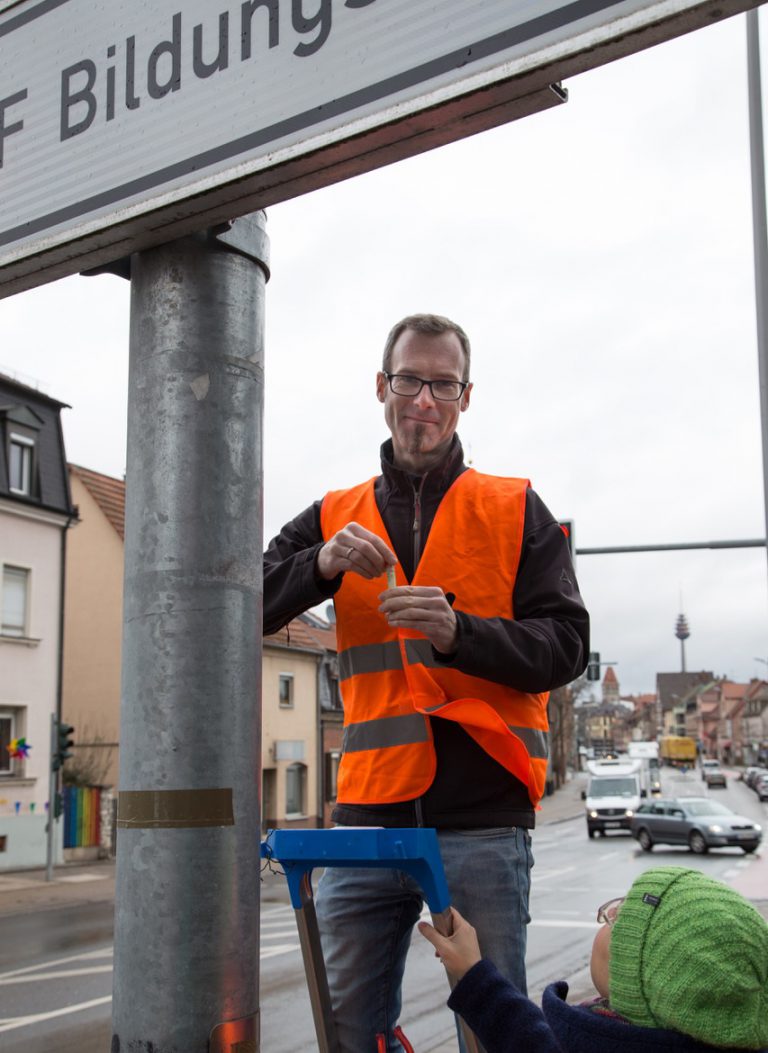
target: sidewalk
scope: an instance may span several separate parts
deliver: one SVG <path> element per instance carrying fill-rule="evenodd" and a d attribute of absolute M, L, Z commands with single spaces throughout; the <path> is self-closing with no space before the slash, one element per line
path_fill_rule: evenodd
<path fill-rule="evenodd" d="M 6 915 L 66 906 L 79 906 L 114 899 L 115 865 L 114 859 L 55 867 L 53 881 L 46 882 L 44 869 L 0 873 L 0 918 Z M 580 795 L 584 779 L 577 777 L 560 790 L 543 799 L 541 809 L 537 816 L 537 825 L 559 822 L 581 815 L 584 809 Z M 261 897 L 264 902 L 288 901 L 287 887 L 282 875 L 264 870 L 262 874 Z"/>

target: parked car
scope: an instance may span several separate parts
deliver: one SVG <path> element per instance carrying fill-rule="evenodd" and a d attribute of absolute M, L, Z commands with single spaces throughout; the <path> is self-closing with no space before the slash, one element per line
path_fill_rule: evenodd
<path fill-rule="evenodd" d="M 631 821 L 630 830 L 644 851 L 651 851 L 655 844 L 685 844 L 696 854 L 706 853 L 710 847 L 737 846 L 747 853 L 754 852 L 760 843 L 762 835 L 761 826 L 750 819 L 736 814 L 724 804 L 705 797 L 657 798 L 642 804 Z"/>
<path fill-rule="evenodd" d="M 726 787 L 726 778 L 725 774 L 721 768 L 718 760 L 714 759 L 704 759 L 701 764 L 702 772 L 702 778 L 708 787 L 717 786 Z"/>
<path fill-rule="evenodd" d="M 768 775 L 768 769 L 760 767 L 753 767 L 748 769 L 745 778 L 746 783 L 749 787 L 754 789 L 755 781 L 764 775 Z"/>
<path fill-rule="evenodd" d="M 758 776 L 753 785 L 753 788 L 759 797 L 760 801 L 764 801 L 768 800 L 768 773 Z"/>

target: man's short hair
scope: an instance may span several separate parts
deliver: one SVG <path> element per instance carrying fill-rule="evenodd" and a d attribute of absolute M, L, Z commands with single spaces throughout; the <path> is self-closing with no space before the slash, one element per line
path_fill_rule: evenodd
<path fill-rule="evenodd" d="M 404 331 L 409 330 L 426 335 L 439 335 L 450 332 L 455 333 L 459 340 L 464 354 L 465 363 L 462 380 L 469 381 L 471 352 L 469 339 L 463 329 L 457 324 L 443 316 L 431 314 L 415 314 L 404 318 L 393 327 L 387 338 L 383 354 L 382 371 L 387 372 L 391 371 L 392 352 L 395 344 Z"/>

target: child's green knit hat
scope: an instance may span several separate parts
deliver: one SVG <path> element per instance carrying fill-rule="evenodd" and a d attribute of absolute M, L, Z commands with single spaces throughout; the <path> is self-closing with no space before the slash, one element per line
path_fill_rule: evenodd
<path fill-rule="evenodd" d="M 755 908 L 735 890 L 694 870 L 673 866 L 649 869 L 635 881 L 617 915 L 611 934 L 609 977 L 610 1006 L 635 1025 L 673 1029 L 715 1047 L 761 1050 L 768 1047 L 768 925 Z"/>

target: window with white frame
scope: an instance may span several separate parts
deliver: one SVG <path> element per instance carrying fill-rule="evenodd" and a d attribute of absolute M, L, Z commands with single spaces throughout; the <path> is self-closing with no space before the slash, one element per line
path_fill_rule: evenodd
<path fill-rule="evenodd" d="M 292 673 L 279 673 L 279 708 L 292 708 L 294 703 L 294 678 Z"/>
<path fill-rule="evenodd" d="M 34 455 L 35 445 L 34 440 L 26 436 L 12 432 L 9 441 L 9 483 L 11 492 L 29 496 L 33 493 L 34 467 Z"/>
<path fill-rule="evenodd" d="M 306 815 L 306 765 L 299 763 L 295 763 L 288 766 L 286 770 L 286 815 Z"/>
<path fill-rule="evenodd" d="M 9 711 L 0 711 L 0 775 L 9 775 L 13 773 L 14 769 L 14 761 L 10 756 L 9 750 L 10 744 L 16 737 L 16 724 L 14 712 Z"/>
<path fill-rule="evenodd" d="M 5 636 L 24 637 L 28 635 L 29 589 L 30 573 L 28 569 L 13 566 L 5 564 L 2 569 L 2 581 L 0 597 L 1 610 L 0 633 Z"/>

